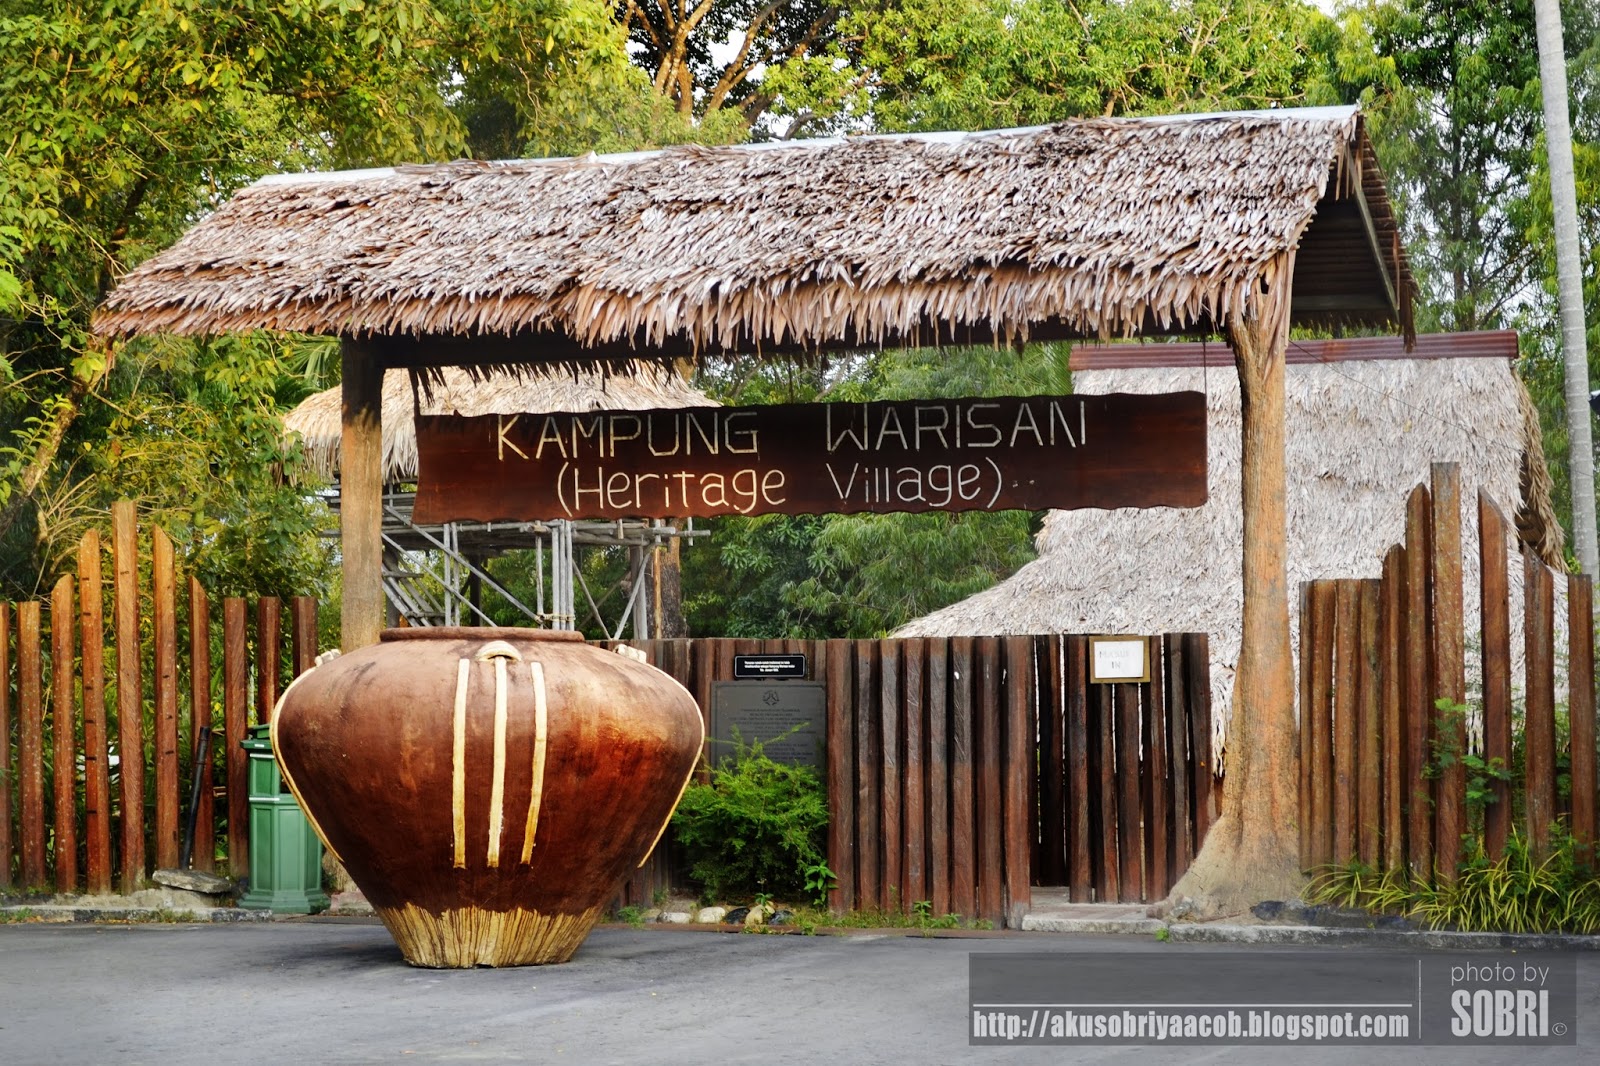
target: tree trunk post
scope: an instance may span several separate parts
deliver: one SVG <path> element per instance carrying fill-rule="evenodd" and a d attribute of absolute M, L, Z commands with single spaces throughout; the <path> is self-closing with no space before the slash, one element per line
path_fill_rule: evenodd
<path fill-rule="evenodd" d="M 341 613 L 341 647 L 346 653 L 376 643 L 383 623 L 384 599 L 382 583 L 382 421 L 381 414 L 383 366 L 375 343 L 345 338 L 341 343 L 342 381 L 340 488 L 341 539 L 343 586 Z"/>
<path fill-rule="evenodd" d="M 1242 402 L 1243 625 L 1227 751 L 1222 813 L 1189 870 L 1173 890 L 1168 905 L 1192 902 L 1175 910 L 1208 917 L 1242 913 L 1261 900 L 1296 898 L 1304 882 L 1299 866 L 1298 737 L 1294 705 L 1294 670 L 1289 638 L 1284 382 L 1288 327 L 1288 297 L 1293 268 L 1292 254 L 1280 260 L 1264 274 L 1266 289 L 1255 308 L 1229 316 L 1225 329 L 1235 352 Z"/>
<path fill-rule="evenodd" d="M 1560 318 L 1563 338 L 1564 390 L 1569 438 L 1569 469 L 1575 551 L 1583 573 L 1593 577 L 1600 565 L 1600 549 L 1597 545 L 1596 509 L 1582 265 L 1577 214 L 1575 174 L 1561 15 L 1559 0 L 1535 0 L 1534 5 L 1552 200 Z"/>

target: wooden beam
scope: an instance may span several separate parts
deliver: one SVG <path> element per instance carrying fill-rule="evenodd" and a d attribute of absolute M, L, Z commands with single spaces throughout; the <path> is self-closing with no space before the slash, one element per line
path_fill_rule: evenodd
<path fill-rule="evenodd" d="M 341 647 L 346 653 L 376 643 L 383 625 L 384 599 L 382 584 L 382 435 L 381 394 L 384 365 L 381 351 L 371 342 L 346 339 L 342 343 L 341 477 L 340 488 L 341 542 L 343 586 L 341 610 Z"/>

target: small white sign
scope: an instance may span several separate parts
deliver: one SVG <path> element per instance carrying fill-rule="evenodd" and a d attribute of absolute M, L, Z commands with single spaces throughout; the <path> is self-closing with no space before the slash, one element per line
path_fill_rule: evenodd
<path fill-rule="evenodd" d="M 1096 683 L 1140 683 L 1149 681 L 1148 642 L 1144 637 L 1136 636 L 1090 637 L 1090 681 Z"/>

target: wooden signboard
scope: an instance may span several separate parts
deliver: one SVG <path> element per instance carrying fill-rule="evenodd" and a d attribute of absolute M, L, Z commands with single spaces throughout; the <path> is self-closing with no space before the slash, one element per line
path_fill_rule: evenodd
<path fill-rule="evenodd" d="M 421 522 L 827 513 L 1198 506 L 1206 501 L 1206 410 L 1202 393 L 1148 395 L 1052 396 L 544 414 L 417 417 L 419 477 L 414 516 Z"/>

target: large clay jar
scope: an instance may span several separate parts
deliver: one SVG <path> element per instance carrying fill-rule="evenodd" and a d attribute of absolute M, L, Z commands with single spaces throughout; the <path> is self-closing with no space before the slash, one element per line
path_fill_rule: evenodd
<path fill-rule="evenodd" d="M 567 961 L 588 933 L 625 875 L 643 861 L 659 838 L 693 770 L 704 736 L 695 700 L 674 679 L 647 664 L 585 644 L 575 633 L 525 629 L 417 628 L 385 631 L 379 644 L 334 659 L 304 674 L 286 691 L 274 713 L 271 739 L 288 783 L 331 852 L 340 859 L 412 964 L 430 967 L 504 966 Z"/>

